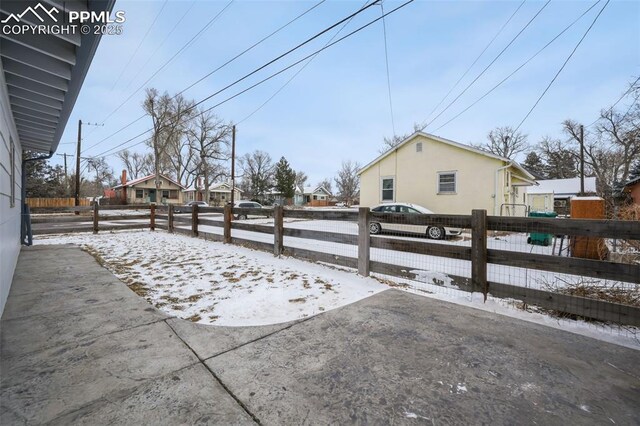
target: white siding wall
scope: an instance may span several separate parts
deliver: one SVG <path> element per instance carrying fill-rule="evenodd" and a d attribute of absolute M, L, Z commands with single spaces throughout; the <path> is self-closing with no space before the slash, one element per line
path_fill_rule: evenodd
<path fill-rule="evenodd" d="M 20 248 L 20 220 L 22 196 L 21 191 L 21 182 L 22 150 L 9 105 L 9 100 L 4 77 L 4 72 L 0 62 L 0 315 L 2 314 L 8 295 Z M 15 151 L 15 166 L 13 172 L 15 176 L 15 205 L 11 207 L 10 199 L 11 195 L 11 169 L 10 146 L 12 140 Z"/>

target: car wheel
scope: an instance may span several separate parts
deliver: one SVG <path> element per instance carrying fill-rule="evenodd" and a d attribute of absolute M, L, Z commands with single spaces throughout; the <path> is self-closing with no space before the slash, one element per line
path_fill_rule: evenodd
<path fill-rule="evenodd" d="M 427 229 L 427 234 L 428 238 L 437 240 L 444 239 L 445 235 L 445 231 L 444 228 L 440 227 L 433 226 L 428 228 Z"/>
<path fill-rule="evenodd" d="M 372 222 L 374 223 L 370 223 L 369 227 L 371 235 L 372 234 L 378 234 L 380 233 L 382 229 L 380 224 L 378 223 Z"/>
<path fill-rule="evenodd" d="M 243 214 L 239 215 L 238 216 L 238 220 L 246 220 L 247 218 L 247 216 Z"/>

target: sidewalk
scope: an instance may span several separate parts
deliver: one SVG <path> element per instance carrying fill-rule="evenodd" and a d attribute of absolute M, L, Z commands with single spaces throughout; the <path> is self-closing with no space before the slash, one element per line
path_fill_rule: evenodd
<path fill-rule="evenodd" d="M 637 372 L 640 352 L 538 325 L 393 290 L 305 320 L 270 326 L 240 328 L 205 326 L 167 317 L 141 299 L 87 254 L 74 246 L 35 246 L 22 251 L 7 305 L 0 324 L 0 424 L 241 424 L 257 422 L 265 424 L 371 423 L 538 424 L 640 424 L 640 378 Z"/>

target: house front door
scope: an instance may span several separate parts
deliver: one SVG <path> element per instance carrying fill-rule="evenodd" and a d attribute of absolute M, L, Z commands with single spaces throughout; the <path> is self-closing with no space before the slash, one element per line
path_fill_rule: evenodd
<path fill-rule="evenodd" d="M 156 190 L 154 189 L 149 189 L 149 201 L 153 203 L 156 202 Z"/>

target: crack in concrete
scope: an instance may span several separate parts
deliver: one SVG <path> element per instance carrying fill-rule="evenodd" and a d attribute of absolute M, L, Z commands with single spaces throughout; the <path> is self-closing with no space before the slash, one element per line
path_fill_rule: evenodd
<path fill-rule="evenodd" d="M 164 321 L 167 325 L 173 332 L 176 336 L 197 358 L 204 367 L 209 371 L 212 376 L 220 385 L 236 402 L 252 419 L 256 424 L 260 425 L 262 423 L 257 416 L 249 410 L 249 409 L 229 388 L 214 372 L 210 367 L 206 365 L 205 360 L 201 359 L 194 349 L 190 346 L 168 322 L 167 320 Z"/>

